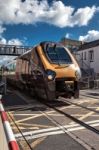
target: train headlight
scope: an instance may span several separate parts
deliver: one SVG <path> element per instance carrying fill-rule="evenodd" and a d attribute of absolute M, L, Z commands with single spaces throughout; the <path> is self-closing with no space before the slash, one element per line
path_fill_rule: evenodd
<path fill-rule="evenodd" d="M 75 72 L 76 79 L 79 80 L 81 77 L 81 73 L 80 69 L 77 69 Z"/>
<path fill-rule="evenodd" d="M 49 70 L 46 70 L 48 80 L 54 80 L 54 79 L 56 75 L 57 74 L 53 71 L 48 69 Z"/>

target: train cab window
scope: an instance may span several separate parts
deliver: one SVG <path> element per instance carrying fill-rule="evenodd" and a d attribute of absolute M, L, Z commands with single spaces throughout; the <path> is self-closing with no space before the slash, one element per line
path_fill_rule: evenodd
<path fill-rule="evenodd" d="M 72 62 L 72 61 L 69 55 L 66 51 L 64 47 L 61 47 L 57 46 L 59 47 L 55 46 L 57 47 L 53 46 L 48 46 L 48 48 L 47 48 L 45 53 L 46 53 L 48 57 L 53 63 L 60 64 L 71 64 Z"/>

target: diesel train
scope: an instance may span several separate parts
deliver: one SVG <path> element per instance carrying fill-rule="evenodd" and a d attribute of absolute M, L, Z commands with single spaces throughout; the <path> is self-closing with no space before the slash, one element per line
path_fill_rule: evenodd
<path fill-rule="evenodd" d="M 81 72 L 78 64 L 72 53 L 60 43 L 52 42 L 43 42 L 38 45 L 37 45 L 19 57 L 7 66 L 7 79 L 8 83 L 12 84 L 22 89 L 22 90 L 26 89 L 31 93 L 37 95 L 37 96 L 47 100 L 53 100 L 61 96 L 69 98 L 73 97 L 78 99 L 79 95 L 79 80 L 81 77 Z"/>

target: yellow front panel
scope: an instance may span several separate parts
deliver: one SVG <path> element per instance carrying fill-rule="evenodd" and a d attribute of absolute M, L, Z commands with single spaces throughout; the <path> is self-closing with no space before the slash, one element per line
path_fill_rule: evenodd
<path fill-rule="evenodd" d="M 64 65 L 53 64 L 48 61 L 43 51 L 42 50 L 41 46 L 38 46 L 37 49 L 38 52 L 42 62 L 46 71 L 48 69 L 55 71 L 56 73 L 56 78 L 60 78 L 69 77 L 75 78 L 75 68 L 77 65 L 77 64 L 73 57 L 71 57 L 72 60 L 74 64 L 70 64 L 68 65 L 64 64 Z"/>

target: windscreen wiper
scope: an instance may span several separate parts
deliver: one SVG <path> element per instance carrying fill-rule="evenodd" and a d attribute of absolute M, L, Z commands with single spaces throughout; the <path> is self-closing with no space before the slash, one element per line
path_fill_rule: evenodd
<path fill-rule="evenodd" d="M 56 50 L 56 44 L 55 43 L 53 49 L 54 49 L 58 59 L 58 64 L 61 65 L 59 61 L 59 57 Z"/>

